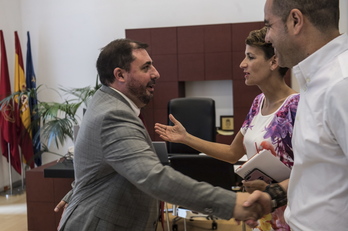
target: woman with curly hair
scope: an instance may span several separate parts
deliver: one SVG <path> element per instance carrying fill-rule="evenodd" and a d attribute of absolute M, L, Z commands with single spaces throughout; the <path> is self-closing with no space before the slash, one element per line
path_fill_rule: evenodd
<path fill-rule="evenodd" d="M 299 98 L 299 94 L 287 85 L 284 78 L 288 68 L 281 68 L 278 63 L 272 44 L 265 42 L 266 28 L 261 28 L 263 29 L 251 31 L 246 39 L 245 57 L 242 61 L 240 65 L 244 72 L 245 82 L 246 86 L 258 86 L 262 93 L 255 97 L 250 110 L 241 128 L 230 145 L 206 141 L 189 134 L 179 121 L 175 119 L 173 115 L 169 115 L 170 120 L 173 122 L 174 126 L 169 126 L 157 123 L 155 125 L 155 130 L 160 136 L 163 139 L 170 142 L 182 143 L 210 156 L 231 163 L 235 163 L 246 154 L 249 158 L 258 152 L 264 149 L 268 149 L 286 165 L 292 169 L 294 159 L 291 140 Z M 285 206 L 281 206 L 268 215 L 259 220 L 259 225 L 256 230 L 264 231 L 279 230 L 286 231 L 290 230 L 289 226 L 285 223 L 283 216 Z M 260 180 L 243 182 L 247 191 L 251 192 L 257 189 L 262 191 L 266 189 L 267 183 Z M 284 186 L 281 181 L 280 187 Z"/>

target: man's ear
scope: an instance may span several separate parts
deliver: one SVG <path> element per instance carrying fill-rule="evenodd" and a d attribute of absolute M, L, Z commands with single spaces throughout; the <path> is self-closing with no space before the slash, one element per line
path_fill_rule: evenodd
<path fill-rule="evenodd" d="M 290 12 L 288 19 L 290 23 L 287 25 L 290 26 L 294 34 L 299 34 L 304 24 L 304 16 L 302 12 L 300 10 L 296 9 L 292 9 Z"/>
<path fill-rule="evenodd" d="M 114 69 L 113 73 L 116 80 L 116 81 L 123 82 L 124 82 L 124 75 L 125 71 L 122 69 L 118 67 Z"/>

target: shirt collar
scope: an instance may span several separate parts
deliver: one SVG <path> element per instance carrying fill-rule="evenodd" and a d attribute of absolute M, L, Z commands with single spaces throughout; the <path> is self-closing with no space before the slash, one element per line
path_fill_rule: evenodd
<path fill-rule="evenodd" d="M 137 116 L 141 115 L 140 114 L 140 108 L 137 107 L 133 101 L 128 98 L 128 97 L 118 90 L 114 88 L 109 86 L 112 89 L 118 93 L 130 104 L 132 109 L 136 115 Z"/>
<path fill-rule="evenodd" d="M 347 34 L 342 34 L 334 39 L 305 59 L 295 66 L 293 68 L 293 73 L 296 77 L 302 90 L 306 91 L 312 80 L 318 70 L 323 66 L 330 62 L 339 55 L 339 54 L 348 49 L 348 38 Z M 345 44 L 345 49 L 342 49 L 342 44 Z"/>

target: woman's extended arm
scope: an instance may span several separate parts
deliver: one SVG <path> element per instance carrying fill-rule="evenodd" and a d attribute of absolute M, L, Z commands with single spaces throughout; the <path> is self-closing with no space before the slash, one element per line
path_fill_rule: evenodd
<path fill-rule="evenodd" d="M 243 136 L 239 131 L 230 145 L 213 142 L 208 141 L 204 140 L 192 135 L 186 131 L 185 127 L 170 113 L 169 118 L 175 126 L 171 126 L 158 123 L 155 124 L 155 130 L 163 140 L 176 143 L 181 143 L 189 146 L 201 152 L 213 157 L 227 162 L 234 163 L 238 161 L 245 153 L 245 150 L 243 144 Z"/>

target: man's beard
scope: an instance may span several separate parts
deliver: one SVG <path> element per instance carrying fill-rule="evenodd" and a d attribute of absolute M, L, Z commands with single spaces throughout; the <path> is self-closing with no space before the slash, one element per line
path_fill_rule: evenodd
<path fill-rule="evenodd" d="M 133 80 L 129 82 L 128 87 L 128 88 L 131 93 L 132 94 L 143 103 L 147 105 L 153 97 L 153 94 L 148 95 L 147 92 L 147 86 L 148 86 L 154 83 L 153 82 L 149 82 L 146 86 L 144 86 Z"/>

